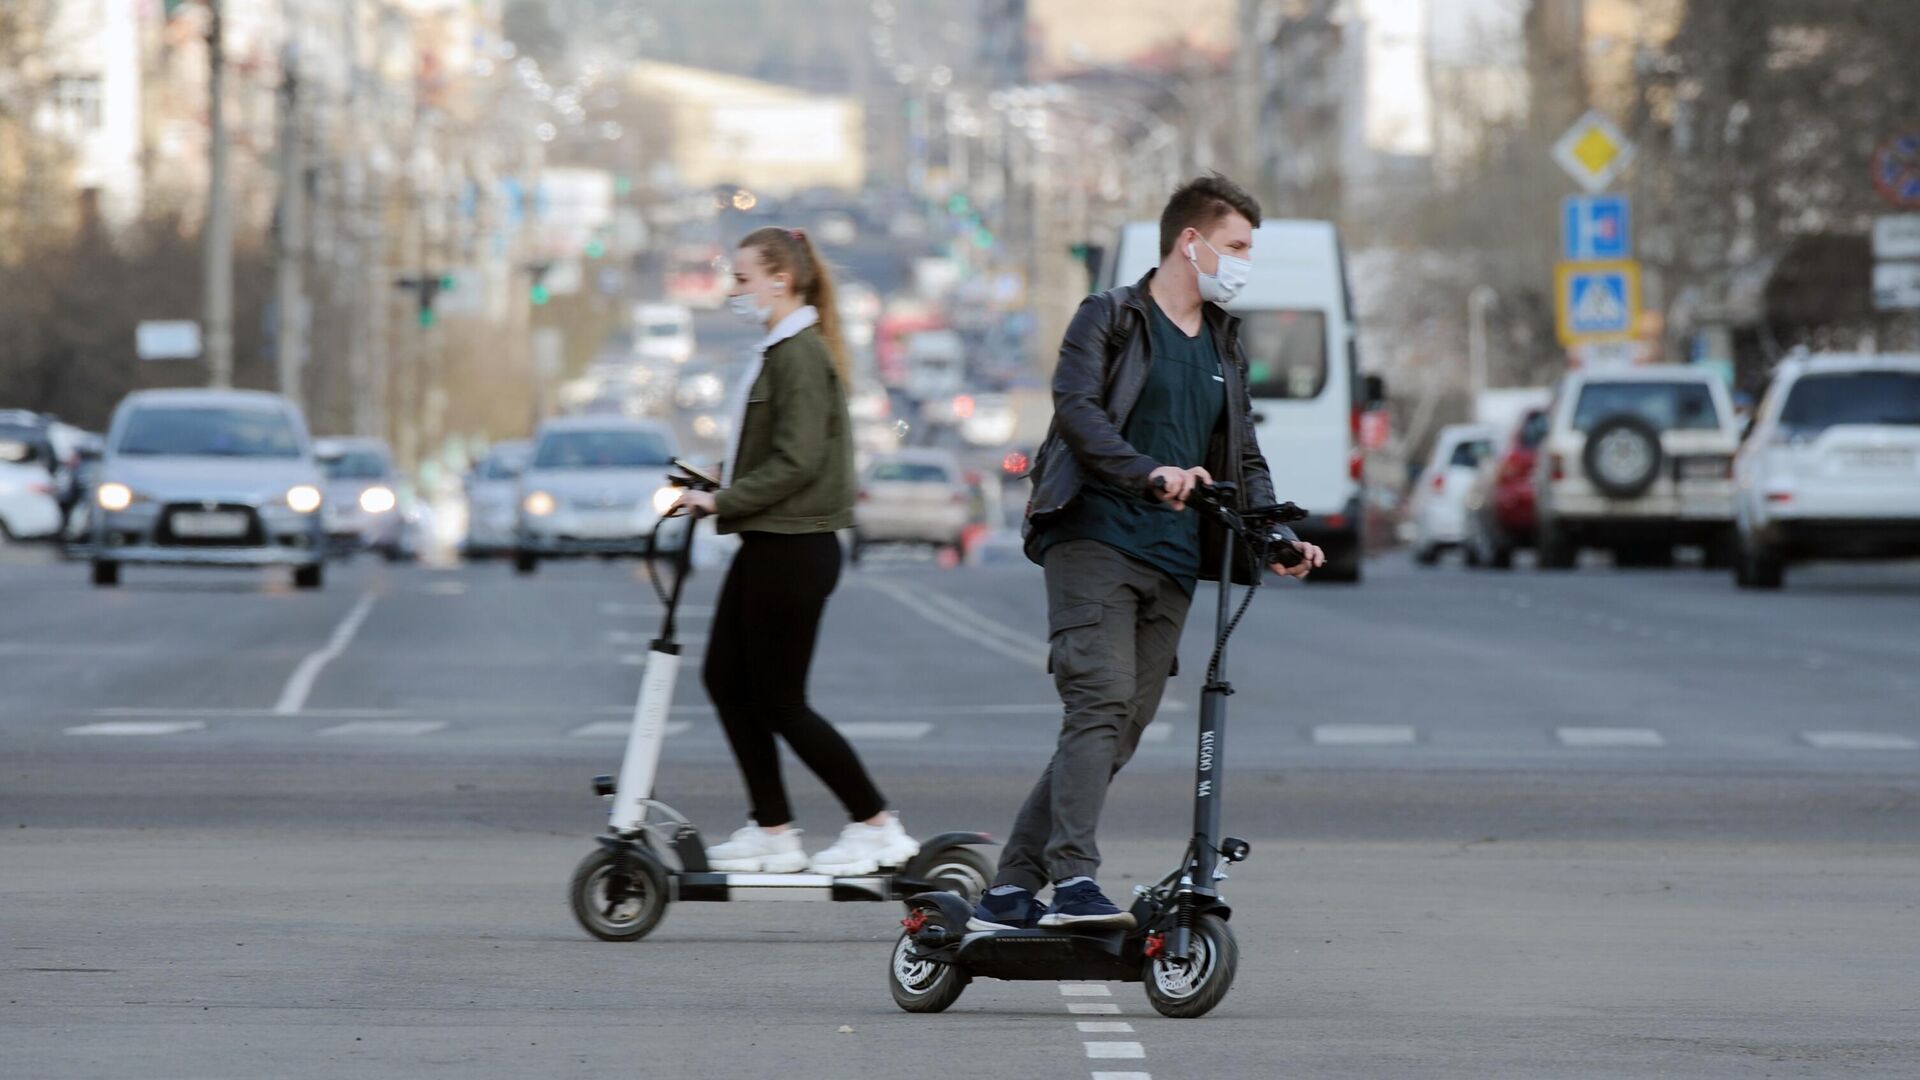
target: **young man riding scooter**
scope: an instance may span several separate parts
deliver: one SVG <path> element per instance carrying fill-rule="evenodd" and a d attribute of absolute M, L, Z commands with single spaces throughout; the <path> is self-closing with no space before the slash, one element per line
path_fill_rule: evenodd
<path fill-rule="evenodd" d="M 1233 481 L 1241 508 L 1275 503 L 1269 471 L 1256 442 L 1237 320 L 1223 309 L 1250 277 L 1254 230 L 1263 215 L 1255 199 L 1223 176 L 1196 177 L 1173 193 L 1160 219 L 1160 264 L 1139 282 L 1085 298 L 1063 338 L 1053 382 L 1055 420 L 1037 455 L 1024 530 L 1027 556 L 1043 567 L 1048 600 L 1051 671 L 1065 711 L 1055 753 L 1015 818 L 994 882 L 967 923 L 972 930 L 1072 927 L 1132 928 L 1135 918 L 1106 897 L 1096 881 L 1100 860 L 1095 834 L 1108 786 L 1136 749 L 1160 702 L 1197 580 L 1221 580 L 1220 544 L 1204 542 L 1202 517 L 1185 509 L 1196 484 Z M 1325 561 L 1317 546 L 1294 540 L 1304 558 L 1291 569 L 1275 563 L 1273 572 L 1301 578 Z M 1234 567 L 1229 577 L 1246 582 L 1258 567 Z M 1050 906 L 1036 897 L 1049 882 L 1054 887 Z"/>

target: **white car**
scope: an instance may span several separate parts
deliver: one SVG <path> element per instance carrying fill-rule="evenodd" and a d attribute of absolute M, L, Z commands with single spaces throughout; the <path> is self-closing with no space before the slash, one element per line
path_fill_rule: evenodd
<path fill-rule="evenodd" d="M 514 549 L 518 516 L 517 505 L 518 481 L 531 455 L 532 445 L 527 439 L 496 442 L 463 481 L 467 505 L 467 532 L 461 547 L 462 557 L 476 559 L 508 554 Z"/>
<path fill-rule="evenodd" d="M 1710 566 L 1731 560 L 1733 501 L 1732 461 L 1741 434 L 1725 381 L 1711 370 L 1674 364 L 1575 372 L 1561 380 L 1548 413 L 1548 430 L 1535 462 L 1538 566 L 1552 571 L 1574 567 L 1581 547 L 1612 548 L 1617 565 L 1671 565 L 1675 544 L 1703 546 Z"/>
<path fill-rule="evenodd" d="M 1489 426 L 1473 424 L 1456 424 L 1443 427 L 1435 441 L 1428 464 L 1416 480 L 1409 502 L 1415 560 L 1421 565 L 1435 565 L 1443 551 L 1463 545 L 1467 536 L 1468 496 L 1472 490 L 1480 464 L 1492 454 L 1496 432 Z"/>
<path fill-rule="evenodd" d="M 1779 588 L 1788 563 L 1799 558 L 1920 557 L 1920 354 L 1877 356 L 1820 355 L 1789 359 L 1777 370 L 1735 463 L 1736 582 L 1745 588 Z"/>
<path fill-rule="evenodd" d="M 615 415 L 588 415 L 548 420 L 537 435 L 532 457 L 519 480 L 517 523 L 514 550 L 516 572 L 530 575 L 542 559 L 596 555 L 606 557 L 652 555 L 652 527 L 677 499 L 680 491 L 668 483 L 678 451 L 671 430 L 658 421 L 631 420 Z M 662 527 L 659 538 L 664 552 L 687 540 L 689 519 L 679 518 Z"/>
<path fill-rule="evenodd" d="M 692 313 L 688 307 L 675 304 L 640 304 L 635 307 L 633 314 L 635 352 L 640 361 L 682 364 L 691 359 L 695 351 L 695 339 Z"/>
<path fill-rule="evenodd" d="M 863 476 L 856 503 L 852 556 L 857 560 L 865 548 L 881 543 L 926 544 L 960 550 L 962 535 L 971 519 L 971 495 L 958 460 L 950 451 L 916 448 L 878 455 Z"/>
<path fill-rule="evenodd" d="M 50 538 L 60 530 L 61 515 L 53 480 L 45 466 L 30 459 L 30 449 L 24 443 L 0 440 L 0 541 Z"/>

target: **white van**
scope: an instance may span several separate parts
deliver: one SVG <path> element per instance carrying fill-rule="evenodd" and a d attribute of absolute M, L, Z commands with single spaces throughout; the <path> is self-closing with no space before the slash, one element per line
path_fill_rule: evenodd
<path fill-rule="evenodd" d="M 1379 379 L 1359 376 L 1352 309 L 1338 234 L 1330 222 L 1268 219 L 1255 231 L 1252 278 L 1227 309 L 1241 320 L 1240 336 L 1250 367 L 1249 383 L 1259 444 L 1273 471 L 1277 498 L 1297 503 L 1313 516 L 1293 526 L 1302 538 L 1324 547 L 1328 563 L 1308 580 L 1359 581 L 1363 546 L 1363 458 L 1358 434 L 1360 412 L 1383 395 Z M 1104 287 L 1136 282 L 1160 263 L 1158 222 L 1127 224 L 1107 269 Z"/>

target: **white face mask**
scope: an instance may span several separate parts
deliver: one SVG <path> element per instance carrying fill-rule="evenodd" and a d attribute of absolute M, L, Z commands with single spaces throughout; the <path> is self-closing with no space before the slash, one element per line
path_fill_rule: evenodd
<path fill-rule="evenodd" d="M 745 321 L 764 326 L 771 316 L 771 307 L 761 307 L 756 302 L 756 298 L 751 292 L 729 296 L 727 303 L 730 312 Z"/>
<path fill-rule="evenodd" d="M 1203 300 L 1221 304 L 1229 303 L 1247 283 L 1251 275 L 1252 260 L 1219 252 L 1202 238 L 1200 242 L 1206 245 L 1218 258 L 1217 272 L 1211 275 L 1200 270 L 1194 245 L 1190 243 L 1187 249 L 1189 260 L 1193 265 L 1197 276 L 1198 290 Z"/>

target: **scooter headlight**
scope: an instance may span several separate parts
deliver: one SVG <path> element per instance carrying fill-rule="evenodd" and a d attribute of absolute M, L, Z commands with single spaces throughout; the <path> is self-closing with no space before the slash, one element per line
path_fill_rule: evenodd
<path fill-rule="evenodd" d="M 659 487 L 654 493 L 651 500 L 653 509 L 657 515 L 665 515 L 680 498 L 680 490 L 670 485 Z"/>

